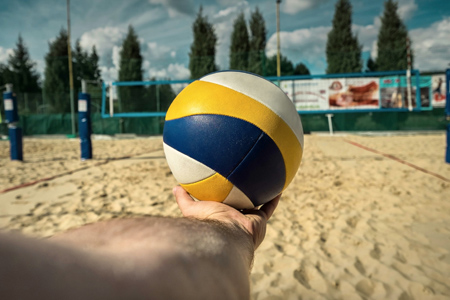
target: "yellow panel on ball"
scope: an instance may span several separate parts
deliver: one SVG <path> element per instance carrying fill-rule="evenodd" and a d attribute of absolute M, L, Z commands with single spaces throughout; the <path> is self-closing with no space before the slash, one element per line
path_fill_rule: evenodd
<path fill-rule="evenodd" d="M 221 175 L 217 173 L 203 180 L 194 183 L 188 184 L 180 184 L 187 192 L 194 196 L 199 200 L 206 200 L 219 202 L 223 202 L 233 188 L 233 184 Z"/>

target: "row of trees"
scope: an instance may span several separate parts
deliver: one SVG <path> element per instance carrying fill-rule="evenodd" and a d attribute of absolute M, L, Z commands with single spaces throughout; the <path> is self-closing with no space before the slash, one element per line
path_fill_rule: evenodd
<path fill-rule="evenodd" d="M 265 53 L 267 32 L 264 19 L 258 7 L 251 14 L 248 26 L 243 13 L 239 14 L 234 21 L 229 52 L 230 69 L 249 71 L 265 76 L 276 76 L 277 56 L 267 57 Z M 349 0 L 338 0 L 332 24 L 332 29 L 329 33 L 326 47 L 327 73 L 340 73 L 361 72 L 363 68 L 361 57 L 361 46 L 352 31 L 352 7 Z M 378 71 L 407 69 L 406 50 L 406 40 L 409 34 L 397 13 L 397 3 L 392 0 L 386 0 L 378 40 L 378 55 L 376 60 L 369 59 L 366 71 Z M 45 57 L 45 78 L 42 84 L 42 93 L 52 112 L 66 112 L 70 110 L 69 97 L 69 76 L 67 50 L 67 32 L 62 28 L 55 40 L 49 43 L 49 50 Z M 193 79 L 197 78 L 220 69 L 215 63 L 217 40 L 214 27 L 203 14 L 203 10 L 201 6 L 192 27 L 193 37 L 189 55 L 189 68 Z M 0 85 L 12 82 L 21 104 L 20 95 L 41 94 L 41 85 L 35 69 L 36 65 L 31 59 L 20 34 L 16 46 L 5 65 L 0 63 Z M 169 85 L 163 86 L 149 86 L 121 87 L 118 91 L 119 100 L 117 105 L 120 111 L 151 111 L 167 109 L 175 94 Z M 129 26 L 128 32 L 122 44 L 118 77 L 118 81 L 143 81 L 143 60 L 138 37 L 133 27 Z M 94 45 L 91 52 L 83 51 L 77 39 L 73 53 L 74 84 L 75 92 L 79 91 L 82 79 L 101 81 L 99 58 Z M 297 75 L 309 74 L 309 70 L 303 63 L 295 65 L 281 54 L 281 75 Z"/>
<path fill-rule="evenodd" d="M 346 73 L 361 72 L 363 68 L 361 57 L 361 52 L 362 46 L 359 44 L 357 36 L 352 33 L 352 7 L 349 0 L 339 0 L 336 4 L 335 13 L 332 23 L 332 29 L 329 33 L 326 48 L 327 66 L 327 73 L 331 74 L 336 73 Z M 381 26 L 379 31 L 377 44 L 378 50 L 378 54 L 376 60 L 369 58 L 366 71 L 382 71 L 403 70 L 407 69 L 407 44 L 409 40 L 407 29 L 397 13 L 398 4 L 392 0 L 387 0 L 384 5 L 384 11 L 381 20 Z M 411 66 L 413 61 L 412 52 L 411 54 Z"/>
<path fill-rule="evenodd" d="M 35 112 L 39 110 L 38 105 L 51 107 L 50 111 L 57 112 L 65 112 L 70 111 L 70 103 L 67 96 L 70 95 L 69 78 L 69 72 L 67 50 L 67 31 L 61 29 L 59 35 L 54 41 L 49 43 L 49 51 L 45 57 L 45 79 L 41 84 L 40 77 L 36 70 L 36 64 L 30 57 L 28 49 L 25 44 L 23 38 L 19 35 L 18 40 L 12 54 L 10 54 L 8 59 L 7 64 L 0 64 L 0 85 L 12 82 L 21 112 L 26 113 L 31 110 Z M 101 81 L 101 76 L 99 68 L 99 57 L 94 46 L 90 54 L 82 49 L 79 40 L 77 40 L 73 54 L 73 60 L 74 88 L 75 92 L 80 90 L 81 86 L 81 79 Z M 42 94 L 44 97 L 45 101 L 43 101 Z"/>
<path fill-rule="evenodd" d="M 53 42 L 49 43 L 49 51 L 45 57 L 46 66 L 44 71 L 45 77 L 43 84 L 43 94 L 47 104 L 51 107 L 53 111 L 60 112 L 66 112 L 70 111 L 70 104 L 66 95 L 70 95 L 69 75 L 69 71 L 67 51 L 67 30 L 61 29 L 58 36 Z M 74 99 L 77 99 L 77 93 L 81 88 L 81 79 L 97 81 L 101 81 L 101 76 L 99 68 L 99 58 L 94 45 L 90 54 L 82 49 L 79 40 L 77 40 L 73 51 L 73 58 L 74 94 Z"/>
<path fill-rule="evenodd" d="M 277 66 L 276 55 L 267 58 L 265 52 L 267 32 L 265 26 L 265 22 L 257 7 L 251 14 L 248 31 L 244 15 L 242 12 L 234 21 L 229 52 L 230 69 L 234 69 L 248 71 L 265 76 L 275 76 Z M 364 65 L 361 57 L 362 47 L 357 37 L 352 31 L 352 8 L 350 0 L 338 0 L 335 7 L 335 13 L 332 23 L 332 29 L 329 33 L 326 46 L 327 74 L 362 72 Z M 403 70 L 407 69 L 407 50 L 408 32 L 397 12 L 398 4 L 392 0 L 387 0 L 384 5 L 384 12 L 381 18 L 381 25 L 378 37 L 378 55 L 376 60 L 369 58 L 365 72 Z M 202 13 L 201 7 L 193 26 L 194 41 L 191 47 L 189 68 L 191 72 L 191 78 L 197 78 L 219 69 L 215 64 L 215 52 L 217 41 L 213 26 Z M 310 74 L 308 68 L 302 63 L 295 65 L 281 54 L 281 75 L 299 75 Z M 413 57 L 411 52 L 411 66 L 413 61 Z"/>
<path fill-rule="evenodd" d="M 248 71 L 264 76 L 276 76 L 277 60 L 276 55 L 268 58 L 265 53 L 267 32 L 264 18 L 257 7 L 251 14 L 248 29 L 244 14 L 240 13 L 234 21 L 233 28 L 230 39 L 231 42 L 229 52 L 229 69 Z M 189 55 L 190 60 L 189 67 L 191 74 L 191 78 L 195 79 L 207 74 L 218 70 L 218 66 L 215 63 L 215 57 L 217 42 L 217 37 L 213 26 L 204 14 L 201 6 L 197 17 L 192 27 L 194 38 Z M 281 56 L 281 65 L 282 75 L 305 75 L 310 74 L 309 70 L 303 63 L 299 63 L 294 67 L 293 63 L 283 56 Z"/>

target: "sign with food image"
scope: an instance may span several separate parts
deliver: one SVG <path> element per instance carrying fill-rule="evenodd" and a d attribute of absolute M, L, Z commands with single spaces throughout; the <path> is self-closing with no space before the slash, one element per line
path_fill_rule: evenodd
<path fill-rule="evenodd" d="M 280 86 L 281 88 L 293 102 L 297 110 L 326 110 L 329 108 L 328 97 L 328 81 L 321 79 L 309 79 L 303 80 L 282 81 Z"/>
<path fill-rule="evenodd" d="M 406 76 L 389 76 L 380 78 L 381 108 L 407 108 L 410 104 L 408 98 L 408 85 Z M 420 76 L 419 80 L 420 90 L 420 95 L 421 107 L 431 109 L 430 95 L 431 93 L 431 84 L 432 78 L 429 76 Z M 416 77 L 411 75 L 411 108 L 417 108 L 416 97 L 417 96 L 416 89 Z"/>
<path fill-rule="evenodd" d="M 348 78 L 344 79 L 328 79 L 329 87 L 328 89 L 329 93 L 329 105 L 330 109 L 368 109 L 379 108 L 379 78 Z"/>
<path fill-rule="evenodd" d="M 446 94 L 446 81 L 445 74 L 441 74 L 443 75 L 436 75 L 432 76 L 432 106 L 435 107 L 445 107 L 446 99 L 445 92 Z"/>

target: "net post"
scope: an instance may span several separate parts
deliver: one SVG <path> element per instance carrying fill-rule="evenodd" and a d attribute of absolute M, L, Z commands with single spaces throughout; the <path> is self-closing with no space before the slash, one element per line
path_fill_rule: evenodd
<path fill-rule="evenodd" d="M 445 111 L 447 123 L 446 133 L 447 135 L 446 156 L 445 162 L 450 164 L 450 69 L 446 69 L 446 102 Z"/>
<path fill-rule="evenodd" d="M 22 129 L 18 125 L 19 119 L 16 96 L 13 92 L 13 84 L 5 84 L 6 92 L 3 93 L 4 108 L 5 110 L 6 123 L 8 124 L 8 131 L 10 143 L 10 159 L 22 161 L 23 159 L 23 150 L 22 133 Z"/>
<path fill-rule="evenodd" d="M 331 114 L 326 114 L 326 116 L 328 119 L 328 123 L 330 135 L 332 136 L 334 135 L 332 121 L 332 117 L 335 115 Z"/>
<path fill-rule="evenodd" d="M 407 56 L 407 74 L 406 72 L 407 80 L 407 85 L 408 105 L 408 110 L 411 111 L 412 111 L 413 107 L 412 106 L 412 101 L 411 82 L 411 59 L 410 46 L 410 42 L 409 37 L 406 38 Z M 416 96 L 416 104 L 418 100 L 419 101 Z M 419 88 L 421 87 L 416 87 Z"/>
<path fill-rule="evenodd" d="M 102 118 L 104 117 L 105 113 L 106 97 L 106 86 L 105 82 L 102 82 L 102 103 L 101 112 Z"/>
<path fill-rule="evenodd" d="M 110 117 L 113 117 L 114 112 L 113 99 L 113 86 L 112 82 L 109 86 L 109 111 Z"/>
<path fill-rule="evenodd" d="M 90 114 L 91 110 L 91 101 L 90 94 L 84 92 L 80 92 L 78 96 L 78 126 L 80 139 L 81 155 L 81 160 L 92 159 L 92 147 L 91 138 L 92 130 Z"/>

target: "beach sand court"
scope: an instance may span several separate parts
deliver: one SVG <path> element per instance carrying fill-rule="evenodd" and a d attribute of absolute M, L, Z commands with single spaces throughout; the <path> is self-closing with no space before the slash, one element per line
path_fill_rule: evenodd
<path fill-rule="evenodd" d="M 251 275 L 252 299 L 450 299 L 450 164 L 444 163 L 445 137 L 444 133 L 429 135 L 389 136 L 372 137 L 353 135 L 331 136 L 305 135 L 305 151 L 299 171 L 283 197 L 268 226 L 266 239 L 257 251 Z M 152 215 L 181 217 L 171 190 L 176 184 L 164 157 L 161 137 L 123 140 L 93 140 L 94 159 L 82 162 L 79 158 L 79 140 L 24 138 L 24 162 L 9 161 L 9 145 L 7 141 L 0 142 L 0 228 L 18 231 L 30 236 L 45 237 L 84 224 L 113 218 Z"/>

